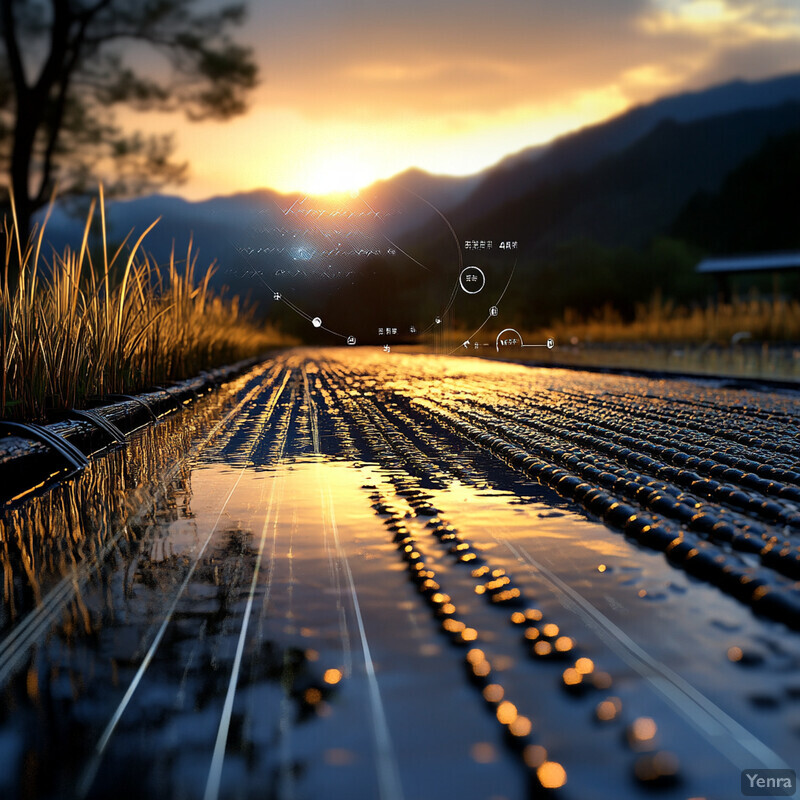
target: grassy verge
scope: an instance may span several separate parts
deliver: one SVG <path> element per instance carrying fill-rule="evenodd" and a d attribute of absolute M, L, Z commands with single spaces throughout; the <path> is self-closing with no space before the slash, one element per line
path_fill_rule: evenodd
<path fill-rule="evenodd" d="M 639 344 L 704 345 L 726 346 L 737 342 L 780 343 L 800 341 L 800 301 L 780 298 L 765 298 L 755 294 L 748 298 L 735 298 L 729 302 L 710 303 L 703 307 L 688 308 L 675 305 L 656 296 L 649 304 L 637 304 L 634 321 L 626 322 L 613 309 L 606 307 L 593 318 L 584 321 L 568 310 L 561 321 L 551 326 L 547 335 L 564 342 Z"/>
<path fill-rule="evenodd" d="M 501 354 L 495 351 L 494 342 L 500 326 L 484 330 L 477 338 L 492 345 L 478 350 L 462 350 L 460 346 L 473 332 L 465 329 L 448 331 L 446 336 L 427 342 L 441 351 L 495 358 L 589 367 L 609 367 L 763 379 L 800 380 L 800 304 L 797 300 L 774 299 L 755 296 L 691 309 L 675 306 L 656 297 L 651 303 L 638 305 L 634 321 L 627 322 L 609 306 L 588 321 L 567 310 L 562 320 L 539 330 L 519 329 L 526 344 L 541 344 L 551 337 L 556 341 L 556 348 L 503 348 Z"/>
<path fill-rule="evenodd" d="M 185 378 L 205 369 L 242 359 L 286 342 L 276 330 L 255 320 L 252 309 L 245 309 L 237 297 L 225 298 L 213 292 L 209 284 L 214 265 L 199 275 L 191 244 L 182 263 L 172 254 L 168 264 L 161 269 L 142 250 L 141 244 L 155 222 L 129 248 L 126 241 L 112 254 L 108 253 L 103 200 L 101 189 L 102 256 L 93 260 L 87 240 L 96 205 L 92 204 L 79 248 L 45 258 L 42 253 L 45 224 L 25 243 L 21 242 L 15 225 L 4 221 L 5 247 L 5 279 L 0 287 L 0 312 L 2 316 L 2 359 L 0 381 L 0 417 L 40 419 L 48 408 L 79 407 L 90 395 L 136 391 L 161 382 Z M 11 265 L 21 265 L 15 273 L 9 283 Z"/>

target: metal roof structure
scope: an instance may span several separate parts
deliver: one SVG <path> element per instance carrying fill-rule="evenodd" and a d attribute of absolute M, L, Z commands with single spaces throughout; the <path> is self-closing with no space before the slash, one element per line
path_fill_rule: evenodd
<path fill-rule="evenodd" d="M 721 273 L 768 271 L 791 269 L 800 269 L 800 252 L 780 253 L 756 255 L 721 257 L 704 259 L 696 266 L 696 272 L 708 274 Z"/>

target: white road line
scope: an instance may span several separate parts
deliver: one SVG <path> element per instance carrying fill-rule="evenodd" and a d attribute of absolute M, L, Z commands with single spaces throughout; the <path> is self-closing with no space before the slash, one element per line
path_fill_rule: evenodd
<path fill-rule="evenodd" d="M 284 471 L 281 452 L 281 465 L 279 473 L 273 478 L 267 512 L 262 529 L 258 552 L 242 622 L 232 669 L 217 735 L 203 800 L 216 800 L 219 794 L 222 772 L 234 701 L 247 633 L 258 581 L 269 524 L 272 522 L 272 549 L 270 559 L 270 566 L 265 591 L 264 608 L 268 605 L 274 572 L 277 529 L 280 501 L 276 506 L 274 502 L 275 498 L 276 486 L 284 481 Z"/>
<path fill-rule="evenodd" d="M 204 541 L 168 610 L 156 635 L 125 694 L 106 727 L 80 780 L 77 790 L 77 796 L 81 798 L 85 797 L 95 778 L 107 746 L 121 718 L 144 675 L 164 635 L 178 604 L 218 526 L 227 505 L 240 482 L 248 465 L 246 460 L 232 488 L 225 499 L 213 527 Z M 273 393 L 264 414 L 264 423 L 269 419 L 289 378 L 289 372 L 287 371 L 281 384 Z"/>
<path fill-rule="evenodd" d="M 369 690 L 373 730 L 376 748 L 379 797 L 383 800 L 400 800 L 404 797 L 392 741 L 378 684 L 362 617 L 352 572 L 338 534 L 332 495 L 329 484 L 325 481 L 321 486 L 323 506 L 327 498 L 329 519 L 337 552 L 347 579 L 360 637 Z"/>
<path fill-rule="evenodd" d="M 377 766 L 379 797 L 383 800 L 400 800 L 404 797 L 393 745 L 377 680 L 351 569 L 339 537 L 331 489 L 328 481 L 323 474 L 323 464 L 318 460 L 317 469 L 320 479 L 320 489 L 324 526 L 327 499 L 327 514 L 334 540 L 337 556 L 347 579 L 360 637 L 368 684 L 374 737 L 377 753 Z M 309 413 L 312 419 L 312 431 L 315 454 L 320 455 L 320 443 L 316 404 L 311 395 L 305 368 L 303 368 L 304 386 Z M 337 571 L 337 586 L 340 591 Z"/>
<path fill-rule="evenodd" d="M 774 769 L 790 769 L 780 756 L 679 675 L 653 657 L 571 586 L 539 562 L 523 546 L 516 546 L 504 538 L 495 536 L 495 540 L 505 545 L 519 561 L 525 563 L 572 602 L 572 610 L 580 616 L 588 626 L 600 635 L 602 640 L 649 683 L 724 756 L 739 769 L 752 768 L 754 759 L 764 767 Z"/>
<path fill-rule="evenodd" d="M 292 760 L 291 733 L 292 729 L 294 709 L 288 692 L 284 690 L 280 705 L 279 736 L 279 790 L 278 795 L 281 800 L 294 800 L 296 793 Z M 293 589 L 295 580 L 293 566 L 293 540 L 297 527 L 297 506 L 293 508 L 292 522 L 289 534 L 289 549 L 286 557 L 288 566 L 289 576 L 287 588 L 288 601 L 287 608 L 287 614 L 293 614 Z M 284 676 L 287 668 L 288 649 L 284 653 Z"/>

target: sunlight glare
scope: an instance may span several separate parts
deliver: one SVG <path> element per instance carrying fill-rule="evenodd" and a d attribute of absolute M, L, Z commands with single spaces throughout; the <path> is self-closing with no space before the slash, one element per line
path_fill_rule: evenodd
<path fill-rule="evenodd" d="M 352 192 L 366 186 L 374 180 L 375 171 L 374 166 L 368 164 L 352 154 L 345 152 L 339 152 L 308 162 L 302 171 L 304 174 L 298 182 L 307 191 L 316 195 L 324 195 L 336 193 Z"/>

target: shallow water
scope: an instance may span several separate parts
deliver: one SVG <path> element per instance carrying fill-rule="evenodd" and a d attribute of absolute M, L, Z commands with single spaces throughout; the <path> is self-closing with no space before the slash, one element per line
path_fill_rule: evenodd
<path fill-rule="evenodd" d="M 797 471 L 798 404 L 791 394 L 742 393 L 704 385 L 542 370 L 464 359 L 303 350 L 280 356 L 191 408 L 133 437 L 127 448 L 96 459 L 82 476 L 8 514 L 0 523 L 0 557 L 5 585 L 0 617 L 0 793 L 12 797 L 504 798 L 511 800 L 552 787 L 557 796 L 577 798 L 679 798 L 737 797 L 742 768 L 796 765 L 800 746 L 800 636 L 780 616 L 798 594 L 790 566 L 759 553 L 752 541 L 779 542 L 790 559 L 797 537 L 792 477 Z M 765 588 L 757 598 L 688 566 L 666 547 L 644 547 L 632 534 L 646 523 L 656 531 L 695 541 Z M 535 459 L 601 486 L 611 497 L 570 492 Z M 729 542 L 702 532 L 703 519 L 681 520 L 684 506 L 730 525 Z M 695 481 L 674 467 L 665 441 L 685 458 L 706 447 Z M 626 425 L 653 463 L 631 467 L 634 449 L 615 438 Z M 758 463 L 772 465 L 771 485 L 735 481 Z M 640 526 L 614 524 L 614 500 L 629 505 Z M 781 600 L 770 620 L 753 613 L 770 592 Z M 744 500 L 708 483 L 728 468 L 721 486 L 743 491 Z"/>

